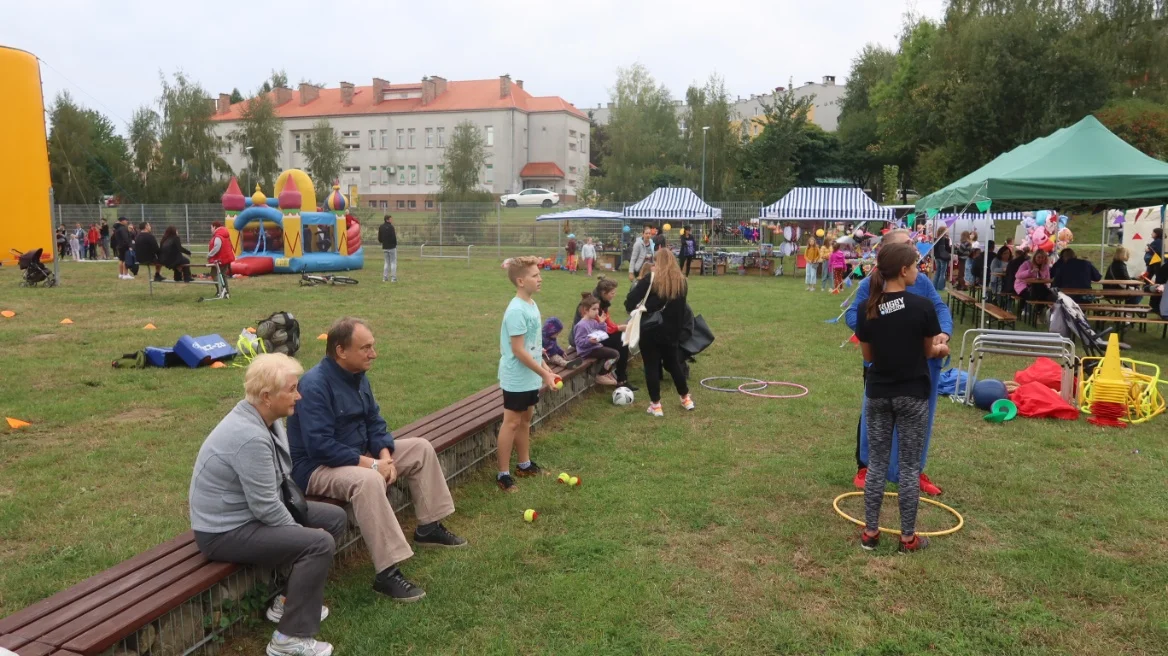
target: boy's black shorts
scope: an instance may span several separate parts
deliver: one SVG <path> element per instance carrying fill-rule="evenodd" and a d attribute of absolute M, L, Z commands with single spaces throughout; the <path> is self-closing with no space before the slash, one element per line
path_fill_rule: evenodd
<path fill-rule="evenodd" d="M 519 392 L 511 392 L 503 389 L 503 403 L 504 409 L 519 412 L 524 412 L 539 402 L 539 390 L 535 390 Z"/>

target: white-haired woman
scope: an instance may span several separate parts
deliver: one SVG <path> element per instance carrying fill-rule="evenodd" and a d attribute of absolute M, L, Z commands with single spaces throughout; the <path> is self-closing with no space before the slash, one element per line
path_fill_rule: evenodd
<path fill-rule="evenodd" d="M 189 493 L 190 516 L 197 546 L 211 560 L 253 565 L 291 566 L 285 597 L 276 598 L 266 617 L 279 625 L 266 649 L 268 656 L 331 656 L 332 645 L 313 639 L 328 611 L 322 604 L 324 586 L 337 546 L 347 527 L 345 511 L 337 506 L 309 501 L 304 526 L 296 522 L 282 499 L 281 484 L 292 465 L 283 419 L 293 414 L 298 398 L 298 378 L 304 371 L 297 361 L 283 354 L 264 354 L 255 358 L 245 372 L 245 397 L 226 415 L 204 441 L 197 458 Z"/>

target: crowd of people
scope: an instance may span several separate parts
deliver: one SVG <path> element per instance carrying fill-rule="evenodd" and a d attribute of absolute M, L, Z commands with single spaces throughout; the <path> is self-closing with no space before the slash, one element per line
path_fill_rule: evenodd
<path fill-rule="evenodd" d="M 58 258 L 72 257 L 75 261 L 94 260 L 110 260 L 110 227 L 105 220 L 84 226 L 80 223 L 75 223 L 74 228 L 67 228 L 63 225 L 58 226 L 55 232 L 55 239 Z"/>
<path fill-rule="evenodd" d="M 71 231 L 60 225 L 56 231 L 58 256 L 72 255 L 75 260 L 108 260 L 116 257 L 119 263 L 118 278 L 133 281 L 144 265 L 149 273 L 152 268 L 154 282 L 163 281 L 162 268 L 172 271 L 174 282 L 190 282 L 194 279 L 191 270 L 191 251 L 185 247 L 175 226 L 166 226 L 161 241 L 156 237 L 151 222 L 145 221 L 134 224 L 125 217 L 119 217 L 112 227 L 105 221 L 94 223 L 85 229 L 79 222 Z M 208 264 L 218 264 L 227 275 L 235 256 L 227 230 L 220 221 L 212 222 L 212 235 L 208 248 Z"/>

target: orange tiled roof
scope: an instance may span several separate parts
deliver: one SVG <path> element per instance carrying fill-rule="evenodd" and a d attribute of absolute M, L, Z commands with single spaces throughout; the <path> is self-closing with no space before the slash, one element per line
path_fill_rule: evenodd
<path fill-rule="evenodd" d="M 557 178 L 561 179 L 565 177 L 563 171 L 553 162 L 530 162 L 523 167 L 520 173 L 520 178 Z"/>
<path fill-rule="evenodd" d="M 535 97 L 512 82 L 510 97 L 500 99 L 500 83 L 497 78 L 488 80 L 448 81 L 446 92 L 439 95 L 427 105 L 423 106 L 421 98 L 396 99 L 390 98 L 374 105 L 373 86 L 355 86 L 352 104 L 347 106 L 342 103 L 341 88 L 322 88 L 317 98 L 304 105 L 300 105 L 300 91 L 293 90 L 289 101 L 277 107 L 275 112 L 282 118 L 310 118 L 315 117 L 422 112 L 463 111 L 513 108 L 528 112 L 546 112 L 565 111 L 581 118 L 588 119 L 579 109 L 558 96 Z M 214 115 L 213 121 L 239 121 L 246 101 L 231 105 L 229 111 Z M 421 83 L 387 85 L 386 91 L 421 91 Z M 275 100 L 275 91 L 270 94 Z"/>

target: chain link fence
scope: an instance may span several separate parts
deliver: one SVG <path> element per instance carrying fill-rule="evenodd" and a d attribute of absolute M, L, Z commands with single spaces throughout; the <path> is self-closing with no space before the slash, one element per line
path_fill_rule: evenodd
<path fill-rule="evenodd" d="M 392 214 L 400 247 L 441 246 L 474 246 L 474 252 L 500 253 L 519 249 L 546 250 L 562 248 L 571 233 L 582 243 L 587 237 L 607 251 L 628 249 L 645 221 L 631 220 L 536 221 L 539 215 L 577 209 L 570 206 L 550 208 L 505 208 L 496 203 L 440 203 L 425 200 L 426 210 L 392 210 L 362 207 L 351 210 L 362 225 L 363 244 L 377 248 L 377 232 L 385 214 Z M 111 207 L 96 205 L 55 205 L 54 224 L 70 229 L 100 221 L 116 222 L 122 216 L 134 223 L 150 222 L 158 236 L 169 226 L 175 226 L 186 247 L 195 252 L 205 252 L 211 237 L 211 222 L 224 220 L 225 213 L 219 204 L 140 204 Z M 726 249 L 750 248 L 752 243 L 743 237 L 742 228 L 758 217 L 762 205 L 757 202 L 712 202 L 712 206 L 723 211 L 722 221 L 687 221 L 683 219 L 650 221 L 655 225 L 671 223 L 671 237 L 683 225 L 690 226 L 707 248 Z M 620 212 L 633 203 L 603 203 L 592 209 Z M 769 231 L 763 230 L 763 242 L 775 238 Z"/>

